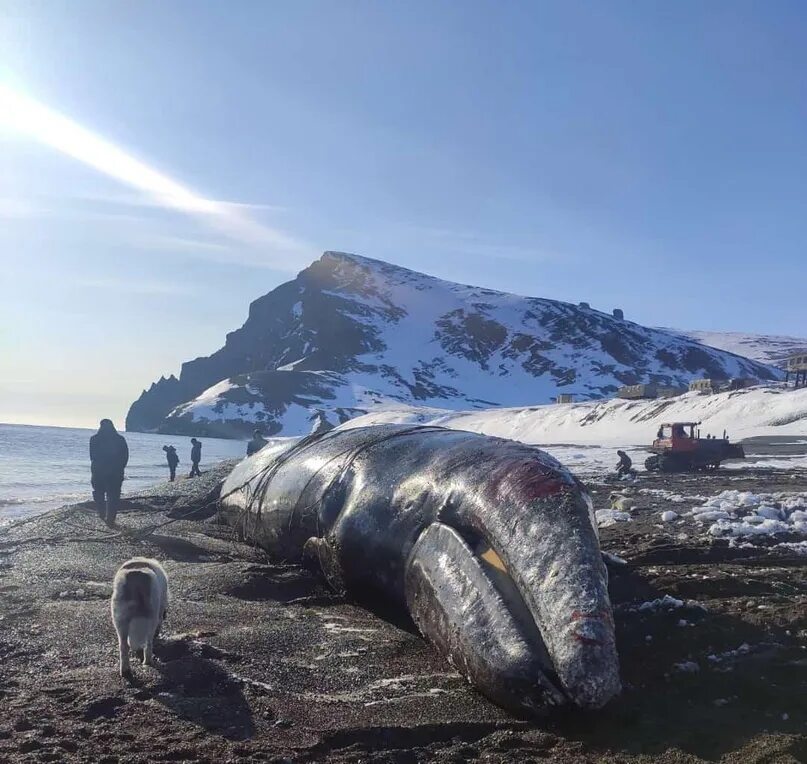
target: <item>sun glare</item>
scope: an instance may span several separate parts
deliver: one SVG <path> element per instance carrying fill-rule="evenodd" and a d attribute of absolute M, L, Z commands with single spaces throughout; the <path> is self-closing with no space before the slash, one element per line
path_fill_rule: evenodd
<path fill-rule="evenodd" d="M 36 140 L 95 169 L 100 172 L 144 193 L 163 206 L 187 213 L 203 216 L 215 227 L 229 236 L 250 244 L 267 244 L 298 251 L 301 247 L 300 243 L 280 232 L 259 224 L 239 213 L 233 205 L 204 198 L 167 176 L 140 161 L 115 145 L 68 118 L 9 86 L 0 84 L 0 125 L 25 137 Z"/>

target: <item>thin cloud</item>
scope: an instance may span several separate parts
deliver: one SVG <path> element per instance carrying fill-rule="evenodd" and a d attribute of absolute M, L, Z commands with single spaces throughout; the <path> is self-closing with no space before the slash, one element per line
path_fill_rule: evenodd
<path fill-rule="evenodd" d="M 81 220 L 127 222 L 136 223 L 143 222 L 147 219 L 141 215 L 132 214 L 119 209 L 113 210 L 106 210 L 79 208 L 72 207 L 68 204 L 61 204 L 57 206 L 48 206 L 36 198 L 0 198 L 0 219 L 11 220 L 38 220 L 42 219 L 65 220 Z"/>
<path fill-rule="evenodd" d="M 197 293 L 198 290 L 185 284 L 178 284 L 170 282 L 132 280 L 109 277 L 79 278 L 74 281 L 75 286 L 88 289 L 131 294 L 162 296 L 182 296 Z"/>
<path fill-rule="evenodd" d="M 293 258 L 282 261 L 275 257 L 268 256 L 264 251 L 254 248 L 239 246 L 233 243 L 223 243 L 176 235 L 159 235 L 139 238 L 134 244 L 140 249 L 157 252 L 167 252 L 212 263 L 230 264 L 235 263 L 241 266 L 282 271 L 288 273 L 296 273 L 301 267 L 300 262 Z"/>
<path fill-rule="evenodd" d="M 569 262 L 570 258 L 560 252 L 526 244 L 503 242 L 497 237 L 477 231 L 402 224 L 395 226 L 395 240 L 399 242 L 403 241 L 410 247 L 433 250 L 447 254 L 464 255 L 493 261 L 497 259 L 524 262 Z"/>
<path fill-rule="evenodd" d="M 223 253 L 233 253 L 234 249 L 232 245 L 182 236 L 164 235 L 158 236 L 144 237 L 138 241 L 138 247 L 159 251 L 206 252 Z"/>
<path fill-rule="evenodd" d="M 19 219 L 29 219 L 37 216 L 37 208 L 26 200 L 10 198 L 0 198 L 0 219 L 10 220 Z"/>
<path fill-rule="evenodd" d="M 24 94 L 0 83 L 0 122 L 23 135 L 34 139 L 144 194 L 157 205 L 194 216 L 231 239 L 249 247 L 263 248 L 265 258 L 271 254 L 282 255 L 285 262 L 291 258 L 304 259 L 311 258 L 312 248 L 289 234 L 251 219 L 240 205 L 207 199 L 131 155 L 124 150 L 77 123 Z"/>
<path fill-rule="evenodd" d="M 108 205 L 141 208 L 163 208 L 164 204 L 158 200 L 141 195 L 129 194 L 83 194 L 72 197 L 79 201 L 88 202 L 95 202 Z M 254 212 L 267 212 L 276 214 L 287 213 L 291 208 L 287 206 L 262 203 L 243 202 L 219 200 L 209 200 L 214 204 L 233 211 Z"/>

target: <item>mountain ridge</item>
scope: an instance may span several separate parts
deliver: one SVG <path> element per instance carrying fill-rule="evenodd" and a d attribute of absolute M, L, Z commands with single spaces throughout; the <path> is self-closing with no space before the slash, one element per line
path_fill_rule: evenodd
<path fill-rule="evenodd" d="M 210 355 L 184 363 L 179 377 L 160 378 L 133 403 L 127 416 L 126 429 L 191 434 L 242 436 L 259 422 L 268 434 L 300 434 L 314 427 L 332 426 L 371 409 L 408 403 L 454 409 L 525 405 L 547 402 L 560 393 L 571 392 L 583 400 L 611 396 L 621 385 L 639 382 L 680 385 L 697 376 L 777 378 L 779 373 L 769 366 L 701 344 L 679 334 L 646 327 L 584 306 L 454 283 L 382 261 L 347 253 L 327 252 L 296 276 L 250 304 L 246 322 L 238 329 L 227 334 L 224 346 Z"/>
<path fill-rule="evenodd" d="M 677 334 L 705 345 L 746 357 L 759 362 L 779 367 L 783 366 L 788 356 L 792 354 L 807 351 L 807 338 L 803 338 L 784 335 L 769 335 L 730 331 L 722 332 L 698 330 L 681 330 L 659 327 L 664 331 Z"/>

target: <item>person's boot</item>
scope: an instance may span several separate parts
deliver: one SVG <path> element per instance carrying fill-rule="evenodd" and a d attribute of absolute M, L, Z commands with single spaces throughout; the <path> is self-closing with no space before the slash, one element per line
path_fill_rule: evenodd
<path fill-rule="evenodd" d="M 99 492 L 95 491 L 93 493 L 93 498 L 95 506 L 96 511 L 100 519 L 105 522 L 106 516 L 106 505 L 105 496 Z"/>

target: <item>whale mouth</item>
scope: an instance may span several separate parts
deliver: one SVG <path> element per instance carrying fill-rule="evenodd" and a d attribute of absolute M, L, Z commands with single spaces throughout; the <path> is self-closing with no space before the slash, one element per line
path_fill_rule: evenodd
<path fill-rule="evenodd" d="M 545 679 L 563 696 L 563 702 L 569 700 L 560 688 L 561 684 L 540 629 L 505 563 L 495 550 L 481 540 L 474 549 L 475 557 L 498 591 L 509 612 L 522 629 L 525 637 L 533 647 L 534 653 Z"/>
<path fill-rule="evenodd" d="M 575 588 L 568 584 L 569 572 L 558 568 L 545 571 L 542 579 L 558 579 L 553 592 L 557 600 L 547 607 L 543 599 L 530 596 L 520 569 L 514 572 L 483 535 L 463 523 L 449 524 L 434 522 L 421 531 L 409 555 L 405 576 L 405 592 L 410 613 L 424 636 L 493 701 L 516 712 L 533 715 L 558 705 L 571 704 L 589 708 L 599 708 L 619 691 L 618 667 L 613 641 L 613 624 L 606 596 L 604 607 L 594 607 L 590 601 L 568 596 Z M 566 611 L 560 622 L 555 614 Z"/>
<path fill-rule="evenodd" d="M 442 523 L 433 523 L 420 534 L 410 554 L 405 577 L 405 591 L 410 613 L 421 632 L 449 661 L 495 702 L 516 712 L 533 714 L 549 707 L 567 704 L 570 700 L 563 690 L 541 633 L 505 564 L 496 552 L 481 540 Z"/>

